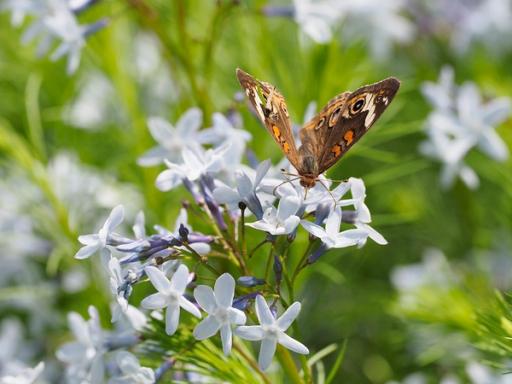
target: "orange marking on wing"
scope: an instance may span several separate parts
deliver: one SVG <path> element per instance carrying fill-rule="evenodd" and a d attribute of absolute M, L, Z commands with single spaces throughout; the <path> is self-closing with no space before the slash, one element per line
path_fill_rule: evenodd
<path fill-rule="evenodd" d="M 290 151 L 290 145 L 286 142 L 284 142 L 283 145 L 283 149 L 286 154 L 288 154 Z"/>
<path fill-rule="evenodd" d="M 277 139 L 279 139 L 281 135 L 280 131 L 278 127 L 274 125 L 273 127 L 272 125 L 272 128 L 274 135 Z"/>
<path fill-rule="evenodd" d="M 332 147 L 331 152 L 336 156 L 334 157 L 338 157 L 341 153 L 341 146 L 337 144 Z"/>
<path fill-rule="evenodd" d="M 354 138 L 354 131 L 350 130 L 344 134 L 344 140 L 346 141 L 347 145 L 350 145 L 352 142 Z"/>

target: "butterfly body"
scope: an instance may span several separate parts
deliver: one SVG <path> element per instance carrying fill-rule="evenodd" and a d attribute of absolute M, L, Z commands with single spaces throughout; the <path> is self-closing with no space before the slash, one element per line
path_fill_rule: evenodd
<path fill-rule="evenodd" d="M 288 110 L 284 98 L 274 86 L 269 83 L 262 82 L 241 70 L 237 68 L 237 76 L 258 116 L 290 162 L 297 170 L 301 185 L 307 188 L 313 187 L 318 180 L 319 176 L 338 161 L 368 130 L 389 105 L 399 89 L 400 83 L 396 78 L 389 78 L 373 84 L 362 87 L 353 92 L 345 92 L 336 96 L 315 116 L 299 131 L 301 146 L 297 149 L 291 126 Z"/>

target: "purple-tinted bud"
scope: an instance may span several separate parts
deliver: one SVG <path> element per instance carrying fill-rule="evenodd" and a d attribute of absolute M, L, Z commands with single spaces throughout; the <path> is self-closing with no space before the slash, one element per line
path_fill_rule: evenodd
<path fill-rule="evenodd" d="M 328 249 L 326 245 L 322 243 L 322 245 L 317 249 L 309 256 L 308 255 L 307 262 L 308 264 L 312 264 L 318 260 Z"/>
<path fill-rule="evenodd" d="M 273 267 L 275 275 L 276 281 L 278 283 L 281 281 L 282 277 L 282 270 L 283 270 L 281 261 L 278 255 L 274 255 L 274 262 Z"/>
<path fill-rule="evenodd" d="M 103 18 L 93 23 L 86 26 L 84 30 L 83 35 L 85 37 L 87 37 L 94 33 L 95 33 L 100 30 L 107 26 L 109 24 L 110 20 L 109 18 Z"/>
<path fill-rule="evenodd" d="M 321 226 L 326 218 L 329 216 L 331 209 L 331 205 L 326 203 L 322 204 L 319 204 L 315 212 L 315 224 L 319 225 Z"/>
<path fill-rule="evenodd" d="M 171 369 L 174 365 L 176 361 L 174 358 L 169 358 L 164 361 L 155 371 L 155 381 L 157 382 L 163 377 L 165 373 Z"/>
<path fill-rule="evenodd" d="M 237 279 L 238 284 L 242 286 L 248 287 L 252 287 L 256 286 L 263 285 L 265 284 L 265 280 L 260 278 L 257 278 L 253 276 L 242 276 Z"/>
<path fill-rule="evenodd" d="M 253 151 L 249 149 L 246 149 L 246 156 L 248 160 L 249 166 L 254 169 L 255 169 L 258 167 L 259 163 L 258 159 Z"/>
<path fill-rule="evenodd" d="M 246 310 L 250 303 L 250 300 L 252 300 L 256 298 L 256 296 L 260 294 L 260 292 L 254 292 L 235 298 L 232 305 L 233 307 L 238 309 L 244 311 Z"/>
<path fill-rule="evenodd" d="M 204 199 L 203 198 L 199 193 L 196 186 L 187 178 L 183 178 L 182 182 L 185 187 L 193 197 L 195 202 L 199 205 L 204 203 Z"/>
<path fill-rule="evenodd" d="M 274 318 L 277 318 L 277 307 L 275 303 L 270 306 L 270 310 Z"/>
<path fill-rule="evenodd" d="M 353 210 L 346 211 L 344 210 L 342 214 L 342 222 L 352 224 L 354 224 L 357 216 L 356 211 L 351 211 Z"/>
<path fill-rule="evenodd" d="M 179 229 L 178 231 L 180 236 L 180 240 L 184 242 L 188 242 L 188 238 L 189 232 L 188 228 L 184 227 L 186 226 L 182 224 L 180 224 Z"/>
<path fill-rule="evenodd" d="M 198 233 L 193 233 L 195 232 L 188 234 L 188 241 L 190 244 L 195 243 L 211 243 L 214 239 L 214 237 L 212 236 L 205 235 Z"/>
<path fill-rule="evenodd" d="M 255 193 L 251 193 L 248 198 L 245 202 L 250 211 L 255 215 L 258 220 L 261 220 L 263 216 L 263 210 L 262 205 L 259 199 Z"/>
<path fill-rule="evenodd" d="M 267 6 L 262 9 L 263 13 L 267 16 L 272 17 L 286 17 L 293 18 L 295 15 L 295 7 L 289 5 L 289 6 L 284 5 L 282 6 Z"/>
<path fill-rule="evenodd" d="M 221 213 L 220 208 L 216 201 L 215 201 L 210 189 L 208 186 L 209 182 L 207 177 L 201 177 L 200 186 L 204 199 L 208 207 L 217 224 L 221 230 L 226 230 L 227 226 Z"/>

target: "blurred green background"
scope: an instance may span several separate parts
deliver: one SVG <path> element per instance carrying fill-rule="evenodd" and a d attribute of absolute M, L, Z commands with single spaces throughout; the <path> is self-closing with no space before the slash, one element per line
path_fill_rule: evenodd
<path fill-rule="evenodd" d="M 72 257 L 78 248 L 77 235 L 94 231 L 111 206 L 121 203 L 131 207 L 131 218 L 137 209 L 144 209 L 148 223 L 172 227 L 182 199 L 188 198 L 182 189 L 164 193 L 155 188 L 154 181 L 161 167 L 141 168 L 136 159 L 154 144 L 145 123 L 149 116 L 161 116 L 174 123 L 186 109 L 197 105 L 204 111 L 204 127 L 210 126 L 212 112 L 240 111 L 244 127 L 254 136 L 248 147 L 261 159 L 271 158 L 275 165 L 283 155 L 237 95 L 241 90 L 234 74 L 237 67 L 277 86 L 286 99 L 293 122 L 301 124 L 308 103 L 315 101 L 318 109 L 334 95 L 394 75 L 403 83 L 394 103 L 374 127 L 327 175 L 335 180 L 358 176 L 365 181 L 374 226 L 390 243 L 384 247 L 370 241 L 363 249 L 350 248 L 330 251 L 301 276 L 301 291 L 296 293 L 304 305 L 299 321 L 304 344 L 313 351 L 348 340 L 345 358 L 335 383 L 386 383 L 392 380 L 400 382 L 413 373 L 420 372 L 428 383 L 437 383 L 449 373 L 462 382 L 475 382 L 467 372 L 468 361 L 491 362 L 500 373 L 511 369 L 505 362 L 509 341 L 498 319 L 509 316 L 506 292 L 510 287 L 512 228 L 512 161 L 496 162 L 473 150 L 465 160 L 480 176 L 480 187 L 473 191 L 459 181 L 446 190 L 439 185 L 439 164 L 419 154 L 418 145 L 425 137 L 423 126 L 432 109 L 419 90 L 424 81 L 437 81 L 442 66 L 453 66 L 457 85 L 472 80 L 487 98 L 510 95 L 512 55 L 510 44 L 497 51 L 478 41 L 461 54 L 451 48 L 448 34 L 427 34 L 418 29 L 409 43 L 395 45 L 386 57 L 374 57 L 367 38 L 345 35 L 339 26 L 333 39 L 322 45 L 305 38 L 292 18 L 266 16 L 262 10 L 268 3 L 264 1 L 134 1 L 108 0 L 99 2 L 79 16 L 82 23 L 109 16 L 109 25 L 88 37 L 78 72 L 67 77 L 65 60 L 53 62 L 47 57 L 36 58 L 35 43 L 24 45 L 20 42 L 23 28 L 12 28 L 9 13 L 0 14 L 0 153 L 3 196 L 9 190 L 22 201 L 19 206 L 31 223 L 30 235 L 46 242 L 29 256 L 36 278 L 19 281 L 7 278 L 0 285 L 1 320 L 14 315 L 29 323 L 30 311 L 12 303 L 22 299 L 33 305 L 43 298 L 56 317 L 40 344 L 42 355 L 50 355 L 66 337 L 65 312 L 85 313 L 90 303 L 107 312 L 109 295 L 102 282 L 95 281 L 94 262 L 80 263 Z M 443 252 L 453 280 L 448 288 L 443 286 L 444 276 L 416 292 L 407 292 L 417 300 L 414 307 L 392 283 L 391 276 L 396 267 L 422 262 L 424 251 L 433 247 Z M 76 191 L 95 202 L 82 207 L 77 199 L 64 200 L 50 168 L 58 156 L 66 153 L 77 165 L 59 176 L 62 183 L 77 182 Z M 98 87 L 98 77 L 103 88 L 90 90 L 93 107 L 84 114 L 99 116 L 88 128 L 79 127 L 72 114 L 88 86 Z M 5 226 L 0 258 L 10 259 L 11 245 L 26 241 L 21 235 L 26 229 Z M 57 288 L 70 272 L 80 269 L 91 281 L 77 292 Z M 112 185 L 111 190 L 89 190 L 76 176 L 75 172 L 102 174 L 101 186 Z M 496 130 L 510 149 L 512 142 L 512 122 L 510 118 Z M 500 307 L 494 289 L 505 292 L 505 302 Z M 26 334 L 26 339 L 39 339 L 33 326 Z M 326 369 L 334 363 L 335 355 L 325 358 Z M 497 320 L 487 329 L 483 318 Z M 501 348 L 494 345 L 493 337 L 502 341 Z M 254 235 L 249 241 L 256 244 L 261 238 Z M 17 174 L 29 183 L 15 181 Z"/>

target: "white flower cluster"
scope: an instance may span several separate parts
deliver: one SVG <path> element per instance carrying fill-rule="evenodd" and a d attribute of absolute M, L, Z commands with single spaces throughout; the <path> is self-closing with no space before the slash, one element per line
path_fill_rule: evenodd
<path fill-rule="evenodd" d="M 82 11 L 95 2 L 94 0 L 1 0 L 0 5 L 0 10 L 11 10 L 13 25 L 22 25 L 26 16 L 30 16 L 33 20 L 22 36 L 22 43 L 28 43 L 37 38 L 39 39 L 37 50 L 38 56 L 43 56 L 51 49 L 55 41 L 60 41 L 58 46 L 51 55 L 51 60 L 57 60 L 64 56 L 68 56 L 67 73 L 71 74 L 76 71 L 80 63 L 81 51 L 85 44 L 85 40 L 88 35 L 107 25 L 107 19 L 101 19 L 92 24 L 84 25 L 79 24 L 75 14 Z"/>
<path fill-rule="evenodd" d="M 511 108 L 510 98 L 504 97 L 483 102 L 477 87 L 474 83 L 468 82 L 460 86 L 454 85 L 454 73 L 452 68 L 446 66 L 441 72 L 438 83 L 427 82 L 423 84 L 422 91 L 435 110 L 428 116 L 425 129 L 429 139 L 421 144 L 420 151 L 425 155 L 440 161 L 443 165 L 441 176 L 441 184 L 445 187 L 450 187 L 458 176 L 469 188 L 476 188 L 479 184 L 479 178 L 472 168 L 465 164 L 464 159 L 472 148 L 477 148 L 491 158 L 497 161 L 505 161 L 508 157 L 509 153 L 506 145 L 496 132 L 495 127 L 505 120 L 510 114 Z"/>

